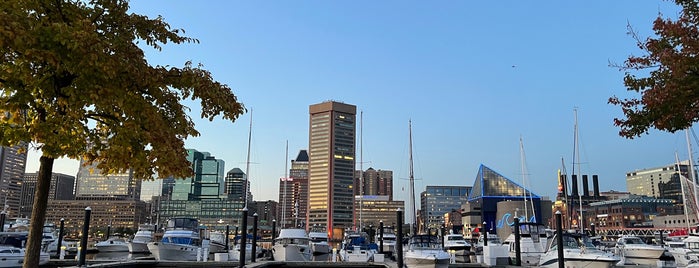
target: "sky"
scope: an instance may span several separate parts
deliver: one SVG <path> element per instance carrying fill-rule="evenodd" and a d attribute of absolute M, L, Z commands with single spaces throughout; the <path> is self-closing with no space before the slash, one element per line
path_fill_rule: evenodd
<path fill-rule="evenodd" d="M 685 134 L 650 131 L 649 135 L 630 140 L 620 137 L 612 119 L 622 116 L 621 109 L 606 103 L 610 96 L 639 97 L 625 90 L 622 72 L 609 63 L 623 63 L 628 56 L 642 54 L 628 33 L 628 24 L 642 37 L 652 36 L 652 21 L 660 14 L 676 19 L 679 9 L 670 1 L 368 1 L 166 1 L 142 0 L 131 2 L 131 11 L 151 17 L 161 16 L 175 29 L 186 29 L 186 35 L 199 39 L 199 44 L 167 45 L 160 51 L 145 49 L 147 58 L 152 65 L 182 66 L 186 61 L 203 64 L 216 80 L 229 85 L 248 111 L 234 122 L 200 120 L 198 103 L 186 102 L 201 134 L 186 141 L 186 147 L 208 152 L 226 163 L 226 171 L 238 167 L 245 171 L 248 161 L 252 192 L 255 200 L 277 200 L 279 178 L 284 177 L 292 159 L 308 145 L 309 105 L 331 100 L 356 105 L 362 119 L 357 159 L 362 168 L 392 170 L 394 174 L 394 194 L 396 199 L 408 201 L 409 137 L 408 121 L 412 121 L 413 151 L 416 193 L 423 191 L 427 185 L 473 185 L 480 165 L 485 165 L 518 183 L 527 178 L 527 185 L 536 195 L 555 197 L 558 171 L 564 164 L 569 173 L 572 169 L 576 110 L 580 153 L 576 166 L 583 174 L 599 174 L 601 190 L 626 191 L 626 172 L 675 163 L 676 151 L 683 160 L 688 157 Z M 74 175 L 79 167 L 75 160 L 57 160 L 53 171 Z M 38 152 L 31 151 L 28 158 L 27 172 L 38 171 Z M 249 161 L 247 155 L 249 130 L 252 130 Z"/>

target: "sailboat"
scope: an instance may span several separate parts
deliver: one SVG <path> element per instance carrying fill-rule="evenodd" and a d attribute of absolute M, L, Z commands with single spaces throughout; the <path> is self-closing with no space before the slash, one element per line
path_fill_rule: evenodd
<path fill-rule="evenodd" d="M 413 215 L 411 225 L 411 231 L 413 235 L 410 237 L 408 246 L 403 254 L 405 265 L 409 268 L 421 267 L 419 268 L 445 267 L 449 266 L 451 256 L 442 248 L 441 242 L 435 235 L 425 234 L 416 235 L 413 228 L 416 226 L 416 216 L 414 185 L 413 163 L 412 142 L 412 134 L 411 121 L 409 121 L 409 142 L 410 146 L 409 150 L 410 154 L 409 173 L 409 177 L 411 193 L 410 200 L 411 208 Z"/>
<path fill-rule="evenodd" d="M 691 143 L 689 137 L 689 129 L 685 131 L 689 156 L 689 168 L 688 172 L 689 178 L 684 177 L 681 171 L 679 157 L 675 154 L 676 162 L 676 168 L 678 176 L 679 176 L 684 206 L 684 213 L 686 218 L 687 228 L 687 232 L 688 237 L 684 238 L 680 243 L 668 243 L 670 247 L 668 250 L 673 256 L 677 265 L 685 267 L 691 264 L 699 264 L 699 236 L 691 233 L 689 215 L 699 216 L 699 213 L 696 208 L 697 202 L 691 208 L 694 212 L 689 211 L 690 204 L 696 201 L 696 192 L 697 188 L 695 183 L 694 174 L 695 176 L 692 159 Z M 694 198 L 687 198 L 684 190 L 691 187 L 693 191 L 690 191 L 689 194 L 694 196 Z"/>

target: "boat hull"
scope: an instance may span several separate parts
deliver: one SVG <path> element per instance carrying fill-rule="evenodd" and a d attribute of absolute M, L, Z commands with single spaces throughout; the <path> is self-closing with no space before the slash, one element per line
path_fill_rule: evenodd
<path fill-rule="evenodd" d="M 318 255 L 327 254 L 331 252 L 331 249 L 329 244 L 324 242 L 316 243 L 311 242 L 311 249 L 313 253 L 313 255 Z"/>
<path fill-rule="evenodd" d="M 436 268 L 434 267 L 444 268 L 448 267 L 450 262 L 450 257 L 445 251 L 439 250 L 412 250 L 404 252 L 404 262 L 407 268 L 413 268 Z"/>
<path fill-rule="evenodd" d="M 175 244 L 158 242 L 152 242 L 147 244 L 149 250 L 155 259 L 159 261 L 196 261 L 198 253 L 200 248 L 190 245 Z"/>
<path fill-rule="evenodd" d="M 129 249 L 128 244 L 124 243 L 122 244 L 118 244 L 102 245 L 96 244 L 95 246 L 99 252 L 105 253 L 106 252 L 129 252 Z"/>
<path fill-rule="evenodd" d="M 605 268 L 612 267 L 620 261 L 620 259 L 610 254 L 595 254 L 571 252 L 568 250 L 564 250 L 565 267 L 570 268 Z M 549 252 L 542 256 L 539 267 L 550 268 L 557 268 L 559 260 L 556 252 Z"/>
<path fill-rule="evenodd" d="M 128 249 L 129 253 L 137 253 L 135 254 L 142 253 L 148 253 L 150 252 L 148 248 L 147 242 L 141 242 L 133 241 L 128 244 Z"/>
<path fill-rule="evenodd" d="M 272 247 L 272 251 L 273 257 L 275 261 L 309 261 L 311 254 L 310 250 L 307 246 L 303 246 L 294 244 L 277 244 Z"/>

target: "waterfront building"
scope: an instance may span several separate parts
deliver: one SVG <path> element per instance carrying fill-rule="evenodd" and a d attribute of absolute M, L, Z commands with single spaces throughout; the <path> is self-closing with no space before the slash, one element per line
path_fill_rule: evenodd
<path fill-rule="evenodd" d="M 441 227 L 445 222 L 444 214 L 452 211 L 461 210 L 461 205 L 467 202 L 469 194 L 470 194 L 471 186 L 426 186 L 426 190 L 420 194 L 420 214 L 419 231 L 424 232 L 428 229 L 436 229 Z"/>
<path fill-rule="evenodd" d="M 139 224 L 148 223 L 150 219 L 147 206 L 145 202 L 138 199 L 101 198 L 92 200 L 55 200 L 47 203 L 46 222 L 54 223 L 58 227 L 60 223 L 60 219 L 64 219 L 65 228 L 67 233 L 76 233 L 81 231 L 84 222 L 85 210 L 89 206 L 91 209 L 91 214 L 90 227 L 91 233 L 98 229 L 104 230 L 109 224 L 114 228 L 122 227 L 129 228 L 135 232 Z"/>
<path fill-rule="evenodd" d="M 364 195 L 355 197 L 355 214 L 357 218 L 357 228 L 362 227 L 362 229 L 379 226 L 380 221 L 383 221 L 385 226 L 395 226 L 396 222 L 396 212 L 398 208 L 405 212 L 405 206 L 404 201 L 398 201 L 390 200 L 390 197 L 386 195 L 380 196 Z"/>
<path fill-rule="evenodd" d="M 163 188 L 163 184 L 164 180 L 162 179 L 156 179 L 152 180 L 146 180 L 142 181 L 140 199 L 145 202 L 150 202 L 154 196 L 160 196 Z"/>
<path fill-rule="evenodd" d="M 224 192 L 226 195 L 228 200 L 245 200 L 247 196 L 248 203 L 252 202 L 252 194 L 250 191 L 250 181 L 246 179 L 246 174 L 239 168 L 234 168 L 226 173 L 225 184 L 225 188 Z"/>
<path fill-rule="evenodd" d="M 0 200 L 7 208 L 8 217 L 15 217 L 19 214 L 21 194 L 21 183 L 25 170 L 27 158 L 26 152 L 28 148 L 28 143 L 24 142 L 11 147 L 0 147 Z"/>
<path fill-rule="evenodd" d="M 356 169 L 354 177 L 354 195 L 356 196 L 360 195 L 379 196 L 389 196 L 389 200 L 393 200 L 393 172 L 390 170 L 376 170 L 371 167 L 365 171 L 357 170 Z M 362 176 L 361 179 L 363 185 L 360 185 L 360 175 Z"/>
<path fill-rule="evenodd" d="M 602 231 L 608 229 L 616 230 L 627 228 L 648 228 L 653 227 L 653 221 L 656 216 L 661 215 L 666 215 L 674 209 L 674 201 L 670 199 L 662 199 L 635 195 L 631 195 L 627 198 L 618 199 L 589 203 L 590 208 L 594 213 L 587 215 L 587 221 L 595 224 L 598 230 Z"/>
<path fill-rule="evenodd" d="M 288 178 L 280 178 L 279 185 L 279 213 L 280 217 L 278 221 L 282 229 L 290 226 L 301 227 L 306 226 L 306 222 L 308 207 L 308 174 L 309 158 L 306 150 L 300 150 L 296 158 L 292 160 Z"/>
<path fill-rule="evenodd" d="M 48 200 L 52 201 L 55 200 L 74 200 L 75 198 L 74 190 L 75 182 L 75 177 L 69 175 L 58 173 L 52 173 L 51 183 L 50 186 Z M 38 172 L 32 173 L 25 173 L 23 179 L 21 187 L 20 213 L 19 217 L 30 217 L 32 213 L 36 185 L 38 177 Z"/>
<path fill-rule="evenodd" d="M 352 227 L 354 221 L 353 216 L 354 210 L 353 179 L 355 167 L 356 117 L 356 106 L 333 101 L 328 101 L 309 106 L 310 115 L 309 130 L 309 207 L 307 223 L 310 226 L 318 226 L 325 227 L 329 232 L 330 237 L 334 240 L 342 240 L 345 228 Z"/>
<path fill-rule="evenodd" d="M 102 174 L 102 171 L 97 167 L 98 163 L 87 164 L 84 160 L 81 159 L 76 181 L 76 192 L 75 190 L 76 199 L 86 199 L 97 200 L 101 198 L 108 199 L 122 199 L 126 200 L 135 199 L 140 199 L 141 185 L 141 180 L 136 179 L 133 175 L 132 169 L 125 173 L 113 174 Z"/>
<path fill-rule="evenodd" d="M 665 198 L 674 199 L 682 203 L 681 197 L 676 197 L 681 194 L 679 183 L 669 183 L 673 176 L 677 176 L 677 169 L 679 165 L 681 175 L 687 178 L 689 177 L 688 171 L 689 169 L 688 161 L 683 161 L 678 164 L 680 165 L 674 163 L 658 167 L 642 169 L 629 172 L 626 175 L 627 190 L 632 194 L 642 196 L 648 196 L 658 198 Z"/>
<path fill-rule="evenodd" d="M 256 212 L 258 215 L 259 226 L 267 226 L 271 227 L 274 220 L 279 224 L 278 215 L 277 213 L 279 209 L 277 201 L 271 200 L 267 200 L 265 201 L 253 201 L 251 206 L 251 210 L 249 211 L 249 215 L 254 215 Z"/>

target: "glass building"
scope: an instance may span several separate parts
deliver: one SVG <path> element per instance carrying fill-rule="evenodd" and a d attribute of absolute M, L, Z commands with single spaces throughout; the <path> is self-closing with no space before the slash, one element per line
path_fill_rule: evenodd
<path fill-rule="evenodd" d="M 207 152 L 200 152 L 194 149 L 187 149 L 188 153 L 187 160 L 191 163 L 194 174 L 192 177 L 181 179 L 176 179 L 172 191 L 171 200 L 220 200 L 223 194 L 224 164 L 224 160 L 216 159 Z"/>
<path fill-rule="evenodd" d="M 135 179 L 131 169 L 127 173 L 109 174 L 102 174 L 102 172 L 97 166 L 98 163 L 94 162 L 88 165 L 84 160 L 81 159 L 76 181 L 76 189 L 75 193 L 76 199 L 114 198 L 119 199 L 140 199 L 141 185 L 141 180 Z"/>
<path fill-rule="evenodd" d="M 424 232 L 428 229 L 440 228 L 445 221 L 444 215 L 453 211 L 461 211 L 461 205 L 467 201 L 472 186 L 426 186 L 426 190 L 420 194 L 421 208 L 420 210 L 422 222 L 420 222 L 420 231 Z"/>
<path fill-rule="evenodd" d="M 23 175 L 25 171 L 27 156 L 26 152 L 28 148 L 28 143 L 23 142 L 18 145 L 10 147 L 0 147 L 0 200 L 3 200 L 8 207 L 8 217 L 17 217 L 19 211 L 21 195 L 21 184 Z"/>
<path fill-rule="evenodd" d="M 467 200 L 470 207 L 477 211 L 479 210 L 481 216 L 479 222 L 486 222 L 492 229 L 497 223 L 498 219 L 496 219 L 497 207 L 497 203 L 503 201 L 522 201 L 526 198 L 533 203 L 535 211 L 528 221 L 533 222 L 541 222 L 542 216 L 541 211 L 541 197 L 535 194 L 504 176 L 484 165 L 481 165 L 477 174 L 476 179 Z M 469 226 L 474 228 L 477 226 Z"/>
<path fill-rule="evenodd" d="M 355 158 L 356 106 L 332 101 L 311 105 L 309 109 L 310 116 L 309 141 L 309 207 L 307 225 L 323 227 L 330 231 L 329 236 L 334 240 L 339 240 L 343 237 L 345 228 L 352 227 L 353 223 L 354 198 L 353 191 L 353 179 L 355 167 Z"/>

